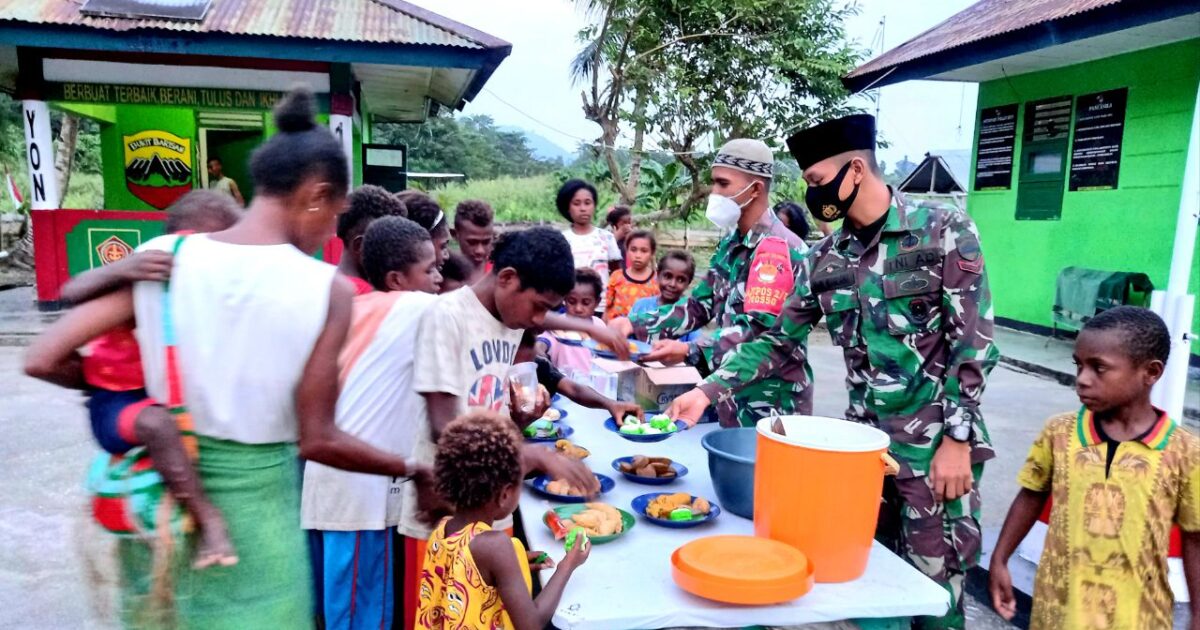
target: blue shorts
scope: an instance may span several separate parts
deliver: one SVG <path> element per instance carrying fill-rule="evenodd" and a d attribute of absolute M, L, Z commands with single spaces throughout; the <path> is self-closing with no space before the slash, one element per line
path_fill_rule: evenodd
<path fill-rule="evenodd" d="M 313 543 L 313 571 L 316 594 L 315 602 L 318 616 L 323 616 L 327 630 L 392 629 L 394 613 L 393 530 L 386 530 L 330 531 L 309 530 L 310 539 Z"/>
<path fill-rule="evenodd" d="M 136 436 L 135 424 L 138 414 L 146 408 L 155 404 L 154 400 L 149 398 L 145 390 L 117 391 L 94 389 L 89 391 L 87 403 L 93 435 L 101 448 L 110 453 L 118 455 L 124 454 L 142 442 Z"/>

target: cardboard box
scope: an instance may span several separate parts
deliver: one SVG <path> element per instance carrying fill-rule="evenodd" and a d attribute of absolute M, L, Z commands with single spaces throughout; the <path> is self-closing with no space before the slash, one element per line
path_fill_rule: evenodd
<path fill-rule="evenodd" d="M 637 373 L 642 369 L 638 364 L 628 361 L 623 361 L 598 358 L 593 358 L 593 364 L 601 374 L 607 376 L 607 379 L 593 379 L 594 384 L 600 384 L 596 381 L 607 380 L 606 387 L 594 387 L 601 393 L 613 399 L 624 401 L 634 401 L 635 397 Z"/>
<path fill-rule="evenodd" d="M 657 363 L 642 365 L 631 362 L 596 358 L 594 362 L 595 366 L 615 379 L 615 399 L 623 401 L 633 401 L 648 410 L 663 410 L 678 396 L 691 389 L 702 380 L 699 372 L 691 366 L 676 366 L 670 367 Z"/>

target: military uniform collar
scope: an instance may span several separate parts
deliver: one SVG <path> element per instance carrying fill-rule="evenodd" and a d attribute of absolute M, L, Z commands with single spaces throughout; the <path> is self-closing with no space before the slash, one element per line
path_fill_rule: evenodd
<path fill-rule="evenodd" d="M 1153 450 L 1163 450 L 1175 428 L 1175 424 L 1166 412 L 1156 409 L 1159 413 L 1159 417 L 1151 429 L 1135 440 Z M 1088 447 L 1100 444 L 1104 441 L 1097 427 L 1093 412 L 1082 406 L 1077 416 L 1076 429 L 1078 438 L 1083 446 Z"/>
<path fill-rule="evenodd" d="M 892 197 L 892 202 L 889 207 L 886 220 L 879 233 L 902 233 L 911 231 L 907 200 L 902 194 L 889 187 Z M 833 235 L 834 244 L 838 250 L 846 250 L 853 238 L 853 234 L 846 226 L 845 219 L 842 225 Z M 875 241 L 878 242 L 878 235 Z"/>
<path fill-rule="evenodd" d="M 902 193 L 892 191 L 892 203 L 889 209 L 889 214 L 881 231 L 883 233 L 898 233 L 911 231 L 912 227 L 909 222 L 909 205 Z"/>
<path fill-rule="evenodd" d="M 753 249 L 767 236 L 771 234 L 775 224 L 780 222 L 778 218 L 769 207 L 763 213 L 759 220 L 743 235 L 735 228 L 730 232 L 729 238 L 735 243 Z"/>

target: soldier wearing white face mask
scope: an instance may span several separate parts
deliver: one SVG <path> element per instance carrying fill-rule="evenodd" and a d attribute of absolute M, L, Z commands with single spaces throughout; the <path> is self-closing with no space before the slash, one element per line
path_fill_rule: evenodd
<path fill-rule="evenodd" d="M 690 344 L 668 339 L 660 340 L 645 360 L 660 360 L 666 363 L 687 362 L 704 370 L 717 368 L 726 355 L 743 342 L 772 327 L 798 276 L 807 246 L 781 222 L 770 208 L 768 197 L 775 159 L 769 147 L 760 140 L 738 139 L 724 144 L 714 159 L 711 172 L 713 186 L 705 216 L 725 232 L 711 260 L 707 274 L 686 299 L 658 310 L 613 320 L 610 325 L 619 335 L 644 337 L 651 332 L 667 338 L 681 336 L 716 321 L 716 332 Z M 748 426 L 774 410 L 780 413 L 810 413 L 812 408 L 811 371 L 804 361 L 783 366 L 778 372 L 715 402 L 721 426 Z"/>

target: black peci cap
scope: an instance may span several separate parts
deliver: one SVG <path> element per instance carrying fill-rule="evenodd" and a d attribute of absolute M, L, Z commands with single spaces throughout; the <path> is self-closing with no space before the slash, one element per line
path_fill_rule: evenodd
<path fill-rule="evenodd" d="M 803 170 L 822 160 L 848 151 L 876 149 L 876 131 L 875 118 L 869 114 L 856 114 L 824 122 L 801 131 L 788 138 L 786 142 L 790 152 Z"/>

